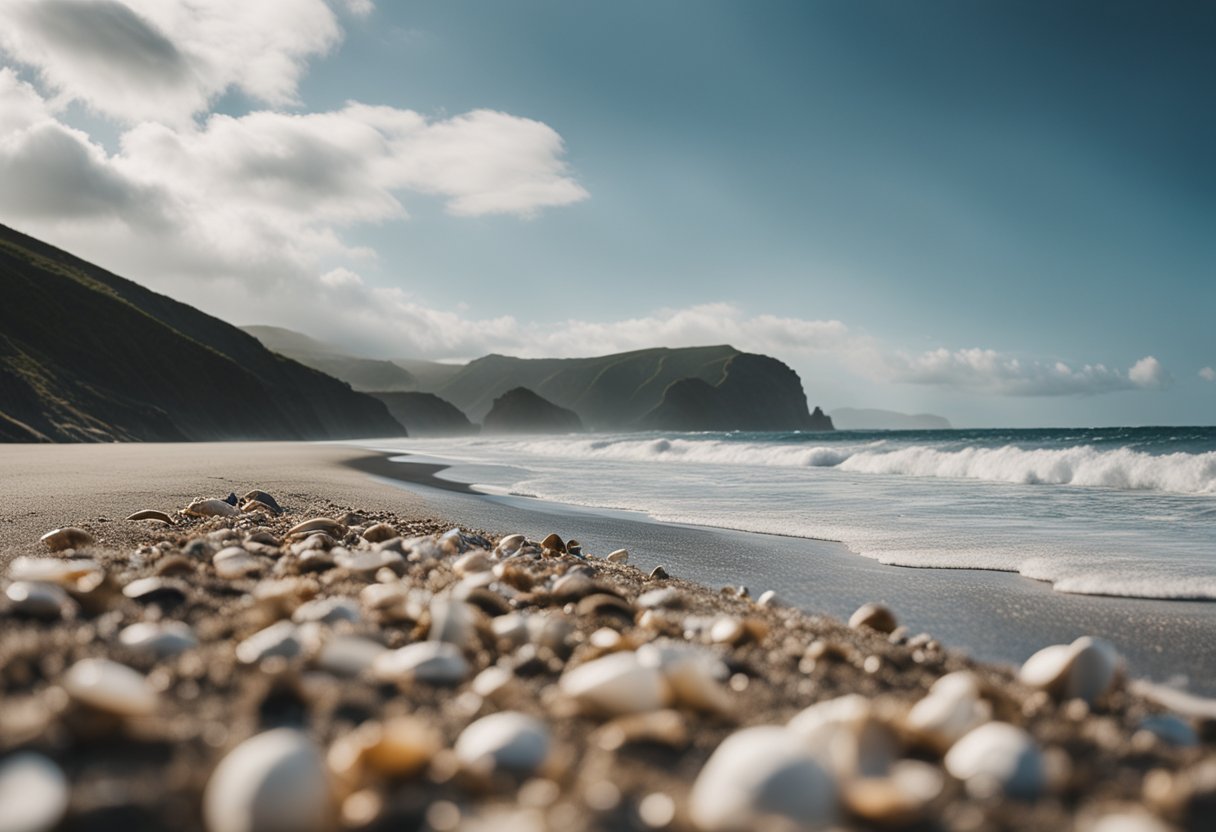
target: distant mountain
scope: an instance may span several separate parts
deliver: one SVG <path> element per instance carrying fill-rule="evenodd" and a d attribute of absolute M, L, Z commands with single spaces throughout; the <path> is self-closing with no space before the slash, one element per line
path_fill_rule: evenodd
<path fill-rule="evenodd" d="M 382 392 L 370 394 L 385 403 L 392 416 L 406 428 L 410 436 L 440 436 L 473 434 L 478 432 L 478 426 L 471 423 L 464 413 L 450 403 L 430 393 L 410 392 Z"/>
<path fill-rule="evenodd" d="M 831 416 L 837 428 L 843 430 L 952 430 L 952 424 L 943 417 L 930 414 L 919 414 L 911 415 L 898 412 L 876 409 L 839 408 L 832 411 Z"/>
<path fill-rule="evenodd" d="M 0 226 L 0 441 L 62 441 L 270 439 L 313 439 L 399 435 L 402 429 L 379 400 L 352 391 L 347 384 L 274 353 L 239 329 L 5 226 Z"/>
<path fill-rule="evenodd" d="M 418 389 L 418 381 L 412 373 L 393 362 L 352 356 L 342 353 L 339 349 L 299 332 L 284 328 L 260 325 L 241 326 L 241 329 L 259 340 L 269 349 L 348 383 L 356 390 L 365 392 L 378 391 L 406 391 Z"/>
<path fill-rule="evenodd" d="M 561 433 L 582 432 L 583 425 L 577 414 L 554 404 L 526 388 L 519 387 L 508 391 L 495 399 L 484 421 L 484 432 L 489 433 Z"/>

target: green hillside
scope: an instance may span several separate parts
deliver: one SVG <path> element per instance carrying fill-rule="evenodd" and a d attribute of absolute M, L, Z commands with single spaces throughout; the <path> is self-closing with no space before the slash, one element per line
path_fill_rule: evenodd
<path fill-rule="evenodd" d="M 348 383 L 353 389 L 364 392 L 376 391 L 395 392 L 416 390 L 419 385 L 414 375 L 394 362 L 346 355 L 335 347 L 293 330 L 272 326 L 252 325 L 239 328 L 255 337 L 267 348 Z"/>
<path fill-rule="evenodd" d="M 352 391 L 348 385 L 266 349 L 256 339 L 219 320 L 2 225 L 0 230 L 0 441 L 202 440 L 207 439 L 311 439 L 400 434 L 402 430 L 379 401 Z"/>

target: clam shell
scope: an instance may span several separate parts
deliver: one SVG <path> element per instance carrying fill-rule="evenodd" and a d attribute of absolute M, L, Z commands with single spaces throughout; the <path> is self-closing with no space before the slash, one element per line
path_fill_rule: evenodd
<path fill-rule="evenodd" d="M 150 509 L 145 509 L 133 513 L 126 518 L 127 521 L 132 521 L 153 520 L 170 526 L 175 525 L 173 518 L 168 514 L 162 511 Z"/>
<path fill-rule="evenodd" d="M 519 550 L 526 542 L 526 537 L 522 534 L 512 534 L 504 537 L 499 540 L 495 550 L 504 554 L 512 554 Z"/>
<path fill-rule="evenodd" d="M 811 755 L 800 738 L 783 728 L 762 726 L 743 729 L 731 735 L 714 751 L 694 782 L 689 800 L 689 813 L 694 824 L 703 832 L 742 832 L 760 827 L 776 819 L 787 822 L 792 828 L 820 828 L 834 823 L 838 814 L 838 796 L 834 778 Z"/>
<path fill-rule="evenodd" d="M 143 675 L 129 667 L 104 658 L 87 658 L 77 662 L 65 673 L 62 686 L 73 699 L 98 710 L 121 716 L 143 716 L 155 712 L 158 706 L 158 695 Z"/>
<path fill-rule="evenodd" d="M 346 527 L 334 519 L 325 517 L 317 517 L 302 522 L 292 527 L 287 533 L 286 537 L 301 536 L 315 532 L 323 532 L 335 537 L 340 537 L 345 534 Z"/>
<path fill-rule="evenodd" d="M 877 603 L 867 603 L 854 612 L 848 622 L 850 627 L 854 629 L 869 628 L 885 634 L 893 632 L 898 626 L 897 620 L 893 612 L 885 606 Z"/>
<path fill-rule="evenodd" d="M 205 517 L 216 516 L 223 517 L 236 516 L 240 514 L 239 510 L 233 505 L 223 500 L 215 499 L 200 499 L 193 500 L 183 511 L 184 514 L 197 517 Z"/>
<path fill-rule="evenodd" d="M 980 700 L 978 681 L 969 671 L 959 671 L 942 677 L 936 681 L 927 695 L 914 705 L 905 718 L 904 723 L 913 733 L 923 738 L 943 752 L 965 734 L 991 718 L 991 708 L 986 701 Z"/>
<path fill-rule="evenodd" d="M 203 797 L 203 813 L 209 832 L 323 832 L 333 828 L 336 813 L 329 780 L 320 751 L 307 735 L 295 729 L 279 728 L 255 736 L 240 744 L 224 757 L 209 779 Z"/>
<path fill-rule="evenodd" d="M 666 706 L 672 700 L 670 687 L 658 667 L 641 663 L 634 652 L 619 652 L 588 662 L 564 673 L 559 682 L 560 690 L 587 710 L 608 714 L 624 714 L 655 710 Z"/>
<path fill-rule="evenodd" d="M 1121 661 L 1115 648 L 1106 641 L 1087 636 L 1077 639 L 1069 645 L 1053 645 L 1038 651 L 1025 662 L 1019 672 L 1019 680 L 1028 685 L 1043 689 L 1059 697 L 1067 699 L 1080 698 L 1092 705 L 1112 688 L 1118 676 Z"/>
<path fill-rule="evenodd" d="M 555 533 L 551 533 L 543 538 L 540 544 L 543 549 L 562 553 L 566 553 L 566 547 L 561 537 Z"/>
<path fill-rule="evenodd" d="M 75 527 L 64 527 L 48 532 L 40 537 L 40 541 L 46 545 L 51 551 L 55 552 L 78 548 L 89 545 L 94 542 L 93 536 L 85 530 Z"/>
<path fill-rule="evenodd" d="M 608 554 L 605 559 L 610 562 L 617 563 L 624 563 L 628 561 L 629 557 L 629 552 L 625 549 L 618 549 Z"/>
<path fill-rule="evenodd" d="M 242 499 L 244 501 L 256 501 L 264 504 L 268 506 L 273 510 L 275 514 L 280 514 L 284 511 L 272 495 L 262 490 L 254 490 L 247 492 Z"/>
<path fill-rule="evenodd" d="M 366 540 L 372 543 L 376 543 L 383 542 L 398 537 L 398 533 L 392 525 L 382 522 L 373 525 L 364 530 L 361 536 Z"/>
<path fill-rule="evenodd" d="M 1022 729 L 1004 722 L 989 722 L 974 729 L 959 740 L 944 757 L 944 766 L 950 774 L 965 782 L 969 791 L 981 797 L 1004 793 L 1009 796 L 1032 799 L 1041 793 L 1045 784 L 1045 773 L 1043 757 L 1032 737 Z"/>
<path fill-rule="evenodd" d="M 69 802 L 69 786 L 63 771 L 52 760 L 38 753 L 20 752 L 0 761 L 0 828 L 6 832 L 48 832 L 57 826 L 67 811 Z"/>
<path fill-rule="evenodd" d="M 508 711 L 489 715 L 474 722 L 461 733 L 453 748 L 459 761 L 467 767 L 474 768 L 489 761 L 495 769 L 526 776 L 542 766 L 549 755 L 551 743 L 549 729 L 540 719 L 518 712 Z"/>

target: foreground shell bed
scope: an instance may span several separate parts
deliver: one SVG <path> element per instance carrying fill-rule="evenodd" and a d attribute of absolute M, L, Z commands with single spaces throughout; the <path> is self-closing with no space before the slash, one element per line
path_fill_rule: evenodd
<path fill-rule="evenodd" d="M 1040 650 L 1019 672 L 979 665 L 906 628 L 881 604 L 866 604 L 845 624 L 787 608 L 771 590 L 753 600 L 743 587 L 714 590 L 631 565 L 625 548 L 599 554 L 558 535 L 489 537 L 441 523 L 337 509 L 284 511 L 274 496 L 257 488 L 240 498 L 199 498 L 177 512 L 137 507 L 120 528 L 66 527 L 43 536 L 46 555 L 16 558 L 6 571 L 0 621 L 0 830 L 137 828 L 230 831 L 422 828 L 616 829 L 892 828 L 1199 829 L 1216 814 L 1216 772 L 1212 722 L 1171 713 L 1130 693 L 1116 647 L 1090 637 Z"/>

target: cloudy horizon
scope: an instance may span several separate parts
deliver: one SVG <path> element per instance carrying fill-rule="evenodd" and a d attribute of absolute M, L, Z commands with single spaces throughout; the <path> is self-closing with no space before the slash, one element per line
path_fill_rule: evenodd
<path fill-rule="evenodd" d="M 812 404 L 938 412 L 960 425 L 1209 424 L 1216 397 L 1216 341 L 1208 333 L 1216 264 L 1212 105 L 1201 94 L 1203 72 L 1215 59 L 1201 47 L 1216 21 L 1198 4 L 1168 21 L 1128 5 L 1075 4 L 1072 15 L 1048 4 L 995 4 L 986 12 L 948 1 L 910 8 L 777 3 L 763 15 L 726 3 L 572 11 L 528 1 L 509 15 L 488 3 L 463 16 L 444 3 L 394 7 L 365 0 L 198 0 L 1 0 L 0 26 L 0 221 L 233 323 L 287 326 L 365 356 L 459 360 L 495 351 L 528 357 L 592 355 L 648 347 L 724 343 L 777 356 L 800 372 Z"/>

